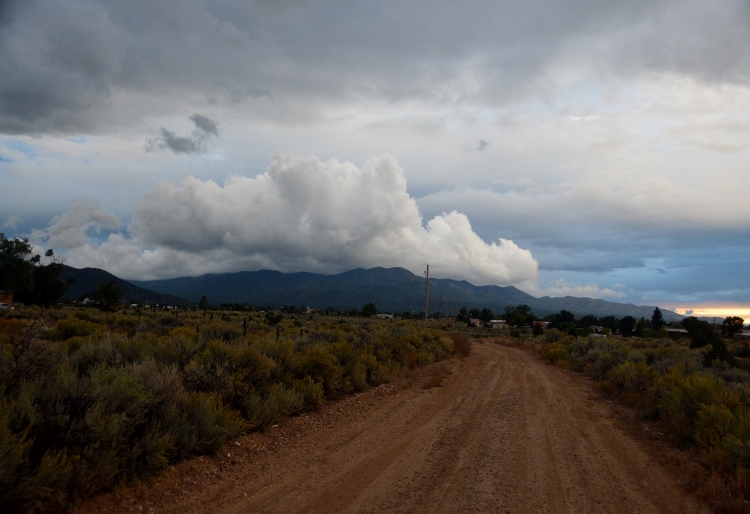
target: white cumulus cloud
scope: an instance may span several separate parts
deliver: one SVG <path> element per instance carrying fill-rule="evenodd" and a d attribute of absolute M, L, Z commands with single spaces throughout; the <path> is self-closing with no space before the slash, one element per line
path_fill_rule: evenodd
<path fill-rule="evenodd" d="M 71 265 L 101 267 L 126 278 L 152 278 L 266 268 L 291 271 L 339 272 L 356 267 L 401 266 L 418 273 L 429 263 L 433 275 L 467 280 L 476 284 L 508 285 L 536 280 L 539 266 L 531 253 L 505 238 L 488 244 L 474 232 L 467 216 L 457 211 L 443 213 L 424 223 L 415 200 L 408 194 L 404 172 L 392 156 L 372 158 L 360 168 L 351 163 L 277 154 L 265 173 L 255 177 L 237 176 L 228 179 L 223 186 L 213 181 L 188 177 L 180 185 L 162 184 L 147 192 L 135 211 L 127 234 L 112 234 L 105 243 L 83 242 L 72 235 L 81 235 L 80 224 L 67 222 L 80 217 L 81 206 L 76 204 L 70 212 L 56 219 L 48 230 L 50 242 L 67 233 L 64 246 L 71 249 L 66 257 Z"/>
<path fill-rule="evenodd" d="M 70 210 L 60 216 L 55 217 L 45 231 L 33 231 L 31 240 L 44 239 L 48 247 L 55 248 L 75 249 L 89 244 L 91 234 L 98 235 L 102 228 L 117 229 L 121 224 L 120 219 L 105 209 L 97 202 L 86 199 L 77 199 Z"/>
<path fill-rule="evenodd" d="M 622 285 L 617 284 L 611 288 L 601 288 L 596 284 L 588 284 L 584 285 L 568 282 L 563 279 L 558 279 L 553 284 L 546 288 L 535 289 L 531 294 L 544 295 L 554 297 L 574 296 L 579 297 L 586 297 L 598 299 L 607 298 L 624 298 L 628 296 L 625 292 L 614 290 Z"/>

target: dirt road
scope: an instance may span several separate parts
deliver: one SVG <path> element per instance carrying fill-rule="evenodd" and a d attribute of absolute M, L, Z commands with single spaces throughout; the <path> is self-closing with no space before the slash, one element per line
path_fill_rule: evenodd
<path fill-rule="evenodd" d="M 604 403 L 592 399 L 582 380 L 539 360 L 535 355 L 516 348 L 475 343 L 472 354 L 463 361 L 451 360 L 432 368 L 431 373 L 446 376 L 441 386 L 425 388 L 438 382 L 439 376 L 425 376 L 407 388 L 385 386 L 332 405 L 317 413 L 297 417 L 264 434 L 253 434 L 230 445 L 219 457 L 198 459 L 182 464 L 156 483 L 103 496 L 82 506 L 79 513 L 126 511 L 163 513 L 338 512 L 624 512 L 701 512 L 694 500 L 683 492 L 676 480 L 636 443 L 618 428 Z"/>

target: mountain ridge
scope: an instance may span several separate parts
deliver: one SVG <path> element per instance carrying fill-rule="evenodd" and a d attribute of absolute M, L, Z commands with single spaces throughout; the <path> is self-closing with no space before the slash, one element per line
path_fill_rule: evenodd
<path fill-rule="evenodd" d="M 69 278 L 74 280 L 61 299 L 68 301 L 75 301 L 91 295 L 95 292 L 98 286 L 113 281 L 123 294 L 122 299 L 124 303 L 148 303 L 184 306 L 198 305 L 197 303 L 175 296 L 159 293 L 137 286 L 106 271 L 98 268 L 75 268 L 66 265 L 60 279 L 65 283 Z"/>
<path fill-rule="evenodd" d="M 424 310 L 424 279 L 403 268 L 390 268 L 376 267 L 371 269 L 358 268 L 332 275 L 325 275 L 307 272 L 286 273 L 270 270 L 246 271 L 147 281 L 129 281 L 136 286 L 196 302 L 205 295 L 211 304 L 234 303 L 268 307 L 281 307 L 287 305 L 320 309 L 331 307 L 342 310 L 359 309 L 366 303 L 374 303 L 381 312 L 403 312 L 418 313 Z M 505 307 L 526 304 L 539 316 L 557 313 L 564 309 L 572 312 L 578 317 L 590 314 L 600 317 L 609 315 L 651 318 L 655 306 L 643 306 L 582 297 L 534 297 L 513 286 L 475 285 L 463 280 L 430 278 L 429 312 L 436 312 L 442 307 L 443 314 L 454 314 L 461 308 L 488 308 L 497 314 L 502 314 Z M 684 316 L 661 308 L 665 320 L 679 320 Z"/>

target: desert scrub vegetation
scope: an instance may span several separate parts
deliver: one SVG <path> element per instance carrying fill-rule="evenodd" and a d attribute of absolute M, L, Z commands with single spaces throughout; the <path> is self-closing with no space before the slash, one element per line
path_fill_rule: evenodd
<path fill-rule="evenodd" d="M 461 332 L 457 332 L 450 335 L 450 338 L 453 344 L 452 350 L 453 354 L 462 357 L 466 357 L 470 355 L 472 349 L 471 342 L 469 335 Z"/>
<path fill-rule="evenodd" d="M 217 451 L 228 439 L 249 430 L 262 430 L 291 415 L 319 408 L 325 401 L 340 398 L 410 373 L 411 369 L 443 359 L 450 354 L 443 335 L 410 322 L 393 323 L 322 317 L 283 318 L 279 328 L 268 325 L 264 317 L 255 313 L 175 312 L 128 312 L 110 313 L 74 308 L 47 311 L 42 317 L 35 311 L 21 309 L 0 315 L 0 503 L 6 512 L 58 512 L 84 498 L 122 482 L 151 475 L 184 458 Z"/>
<path fill-rule="evenodd" d="M 668 338 L 606 338 L 598 337 L 576 338 L 552 329 L 536 339 L 542 356 L 552 362 L 585 374 L 599 381 L 603 390 L 623 404 L 635 409 L 642 419 L 656 421 L 676 446 L 694 452 L 702 467 L 707 490 L 705 494 L 718 510 L 726 512 L 745 511 L 750 497 L 750 370 L 750 361 L 746 360 L 746 343 L 721 343 L 719 351 L 711 345 L 698 346 L 689 338 L 675 340 Z"/>

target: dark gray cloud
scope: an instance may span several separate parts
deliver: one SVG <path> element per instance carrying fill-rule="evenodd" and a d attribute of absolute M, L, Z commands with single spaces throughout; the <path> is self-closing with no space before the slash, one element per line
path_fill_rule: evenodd
<path fill-rule="evenodd" d="M 451 1 L 382 2 L 367 4 L 347 2 L 290 2 L 272 7 L 265 1 L 253 2 L 176 0 L 168 5 L 141 2 L 29 0 L 5 3 L 0 16 L 0 132 L 7 134 L 104 131 L 153 113 L 154 104 L 167 115 L 184 109 L 183 98 L 194 94 L 226 103 L 268 101 L 256 114 L 278 119 L 287 112 L 289 122 L 313 115 L 326 117 L 332 103 L 355 104 L 364 100 L 397 104 L 416 100 L 436 105 L 484 104 L 496 107 L 525 98 L 545 98 L 555 83 L 554 67 L 561 62 L 596 77 L 658 71 L 686 75 L 700 80 L 747 84 L 750 79 L 750 7 L 742 0 L 722 0 L 708 4 L 701 0 L 670 0 L 590 3 L 578 0 L 534 0 L 520 4 L 478 0 L 457 5 Z M 135 95 L 158 98 L 161 102 L 136 105 L 122 101 Z"/>
<path fill-rule="evenodd" d="M 145 148 L 145 152 L 151 152 L 169 150 L 177 154 L 198 154 L 205 153 L 207 149 L 207 142 L 213 137 L 219 134 L 216 122 L 205 116 L 196 113 L 188 118 L 194 123 L 195 128 L 190 136 L 179 136 L 167 129 L 161 127 L 159 136 L 154 138 L 150 138 L 146 141 Z"/>
<path fill-rule="evenodd" d="M 188 118 L 195 124 L 197 130 L 203 133 L 211 135 L 218 136 L 218 130 L 216 122 L 205 116 L 196 113 Z"/>

